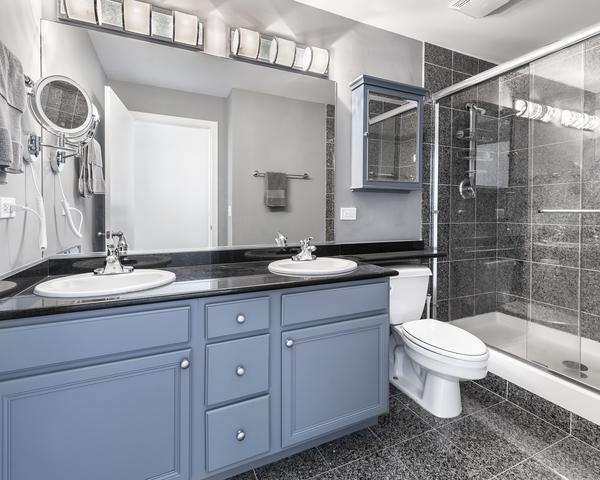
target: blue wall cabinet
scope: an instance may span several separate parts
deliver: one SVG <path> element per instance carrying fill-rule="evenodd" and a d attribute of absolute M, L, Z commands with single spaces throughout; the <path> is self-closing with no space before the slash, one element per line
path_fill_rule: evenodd
<path fill-rule="evenodd" d="M 379 315 L 370 317 L 282 332 L 282 442 L 284 447 L 294 445 L 384 413 L 387 409 L 388 393 L 387 365 L 388 315 Z"/>
<path fill-rule="evenodd" d="M 427 92 L 422 88 L 363 75 L 351 83 L 352 95 L 352 189 L 358 191 L 409 191 L 421 189 L 422 181 L 422 166 L 423 108 Z"/>
<path fill-rule="evenodd" d="M 189 358 L 190 350 L 175 352 L 33 376 L 0 382 L 1 420 L 2 430 L 0 440 L 2 463 L 1 480 L 185 480 L 189 478 L 190 442 L 190 369 L 184 361 Z"/>

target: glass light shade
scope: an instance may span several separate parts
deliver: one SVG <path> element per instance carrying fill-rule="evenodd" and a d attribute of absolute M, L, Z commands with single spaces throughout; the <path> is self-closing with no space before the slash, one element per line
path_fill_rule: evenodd
<path fill-rule="evenodd" d="M 260 39 L 258 58 L 257 59 L 262 62 L 272 63 L 270 61 L 271 47 L 274 40 L 270 38 L 261 36 Z"/>
<path fill-rule="evenodd" d="M 329 52 L 324 49 L 316 47 L 307 47 L 304 53 L 302 70 L 321 75 L 324 75 L 327 71 L 329 64 Z"/>
<path fill-rule="evenodd" d="M 147 3 L 136 0 L 124 0 L 124 5 L 123 9 L 124 13 L 124 27 L 126 31 L 143 35 L 150 35 L 150 21 L 151 5 Z"/>
<path fill-rule="evenodd" d="M 296 46 L 295 51 L 294 64 L 293 62 L 292 68 L 295 69 L 299 70 L 303 70 L 304 63 L 304 59 L 306 48 Z"/>
<path fill-rule="evenodd" d="M 196 16 L 176 11 L 174 13 L 175 30 L 174 37 L 175 42 L 194 46 L 198 46 L 199 30 L 199 22 Z"/>
<path fill-rule="evenodd" d="M 294 64 L 296 52 L 296 45 L 293 41 L 277 37 L 271 43 L 269 59 L 271 63 L 281 66 L 291 68 Z"/>
<path fill-rule="evenodd" d="M 151 24 L 151 33 L 152 37 L 173 41 L 174 27 L 173 13 L 169 10 L 159 8 L 152 5 Z"/>
<path fill-rule="evenodd" d="M 96 0 L 96 6 L 98 21 L 98 25 L 109 28 L 119 29 L 119 30 L 123 29 L 123 0 Z"/>
<path fill-rule="evenodd" d="M 69 19 L 89 23 L 97 24 L 95 0 L 65 0 L 64 3 L 66 15 L 67 15 Z"/>
<path fill-rule="evenodd" d="M 260 35 L 258 32 L 243 28 L 237 28 L 232 31 L 231 40 L 231 52 L 233 55 L 252 59 L 257 59 L 259 53 L 260 43 Z"/>

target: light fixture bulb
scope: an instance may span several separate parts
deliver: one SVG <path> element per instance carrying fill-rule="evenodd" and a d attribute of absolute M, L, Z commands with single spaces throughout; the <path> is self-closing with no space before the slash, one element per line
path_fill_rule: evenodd
<path fill-rule="evenodd" d="M 69 19 L 88 23 L 97 24 L 96 7 L 94 0 L 64 0 L 65 11 Z"/>
<path fill-rule="evenodd" d="M 119 30 L 123 30 L 123 6 L 122 4 L 123 0 L 96 0 L 96 8 L 98 25 L 106 28 L 110 28 Z"/>
<path fill-rule="evenodd" d="M 174 12 L 175 30 L 175 42 L 193 46 L 198 46 L 199 30 L 198 32 L 199 25 L 198 16 L 176 11 Z"/>
<path fill-rule="evenodd" d="M 151 5 L 147 3 L 136 0 L 124 0 L 124 27 L 127 31 L 143 35 L 150 35 L 150 19 Z"/>
<path fill-rule="evenodd" d="M 173 41 L 174 25 L 173 13 L 169 10 L 164 9 L 152 6 L 151 21 L 151 33 L 152 37 Z"/>
<path fill-rule="evenodd" d="M 251 59 L 257 59 L 259 53 L 260 43 L 260 35 L 258 32 L 243 28 L 237 28 L 232 31 L 231 42 L 231 51 L 232 55 Z"/>
<path fill-rule="evenodd" d="M 316 47 L 307 47 L 304 53 L 302 70 L 321 75 L 326 74 L 329 64 L 329 52 L 324 49 Z"/>
<path fill-rule="evenodd" d="M 296 52 L 296 43 L 293 41 L 277 37 L 272 40 L 269 57 L 270 63 L 285 67 L 291 68 L 294 64 Z"/>

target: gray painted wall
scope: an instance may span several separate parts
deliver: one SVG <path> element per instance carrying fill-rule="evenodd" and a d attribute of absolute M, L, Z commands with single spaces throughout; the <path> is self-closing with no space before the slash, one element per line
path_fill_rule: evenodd
<path fill-rule="evenodd" d="M 232 90 L 228 101 L 229 115 L 229 160 L 231 176 L 232 234 L 232 245 L 272 244 L 277 229 L 287 235 L 292 243 L 310 235 L 318 242 L 325 240 L 325 177 L 326 105 L 241 90 Z M 288 184 L 288 206 L 284 209 L 268 209 L 263 202 L 264 180 L 250 175 L 254 169 L 261 171 L 276 171 L 290 173 L 310 173 L 310 180 L 289 179 Z"/>

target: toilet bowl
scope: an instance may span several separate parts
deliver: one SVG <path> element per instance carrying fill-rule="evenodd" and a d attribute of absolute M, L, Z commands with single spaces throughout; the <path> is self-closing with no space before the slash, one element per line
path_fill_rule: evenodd
<path fill-rule="evenodd" d="M 479 339 L 461 328 L 433 319 L 419 319 L 426 299 L 428 282 L 432 272 L 425 266 L 402 266 L 395 268 L 399 276 L 391 278 L 390 309 L 390 319 L 391 327 L 389 357 L 389 374 L 391 383 L 422 407 L 434 415 L 443 418 L 451 418 L 460 414 L 462 410 L 460 387 L 460 380 L 473 380 L 482 378 L 486 376 L 489 353 L 486 345 Z"/>

